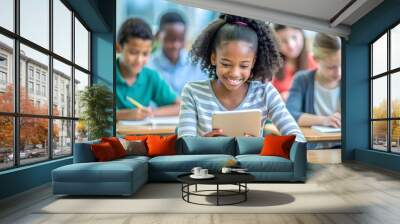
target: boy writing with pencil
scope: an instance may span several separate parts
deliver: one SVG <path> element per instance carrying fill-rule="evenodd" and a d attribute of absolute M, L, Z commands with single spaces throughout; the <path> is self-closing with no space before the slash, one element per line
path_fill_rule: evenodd
<path fill-rule="evenodd" d="M 134 18 L 126 20 L 121 27 L 117 37 L 117 51 L 120 55 L 116 63 L 116 76 L 117 120 L 139 120 L 154 116 L 171 116 L 179 114 L 180 101 L 175 93 L 165 80 L 162 79 L 157 72 L 145 67 L 144 66 L 149 58 L 152 47 L 153 36 L 151 29 L 147 23 L 140 19 Z M 152 100 L 159 108 L 152 109 L 148 107 Z"/>

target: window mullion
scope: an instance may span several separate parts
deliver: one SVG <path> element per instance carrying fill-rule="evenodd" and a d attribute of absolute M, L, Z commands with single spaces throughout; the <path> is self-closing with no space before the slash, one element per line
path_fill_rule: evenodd
<path fill-rule="evenodd" d="M 18 38 L 14 38 L 14 69 L 13 67 L 14 72 L 14 110 L 15 114 L 20 114 L 20 107 L 19 103 L 20 99 L 20 42 Z M 14 136 L 13 134 L 14 142 L 14 166 L 20 166 L 20 155 L 19 151 L 20 147 L 20 118 L 14 115 Z M 20 32 L 20 0 L 15 0 L 14 5 L 14 30 L 18 36 Z"/>
<path fill-rule="evenodd" d="M 48 120 L 48 145 L 49 159 L 53 159 L 53 120 L 52 118 L 53 114 L 53 96 L 52 92 L 53 88 L 53 59 L 52 55 L 49 55 L 49 62 L 48 81 L 49 85 L 48 86 L 49 109 L 48 112 L 50 117 Z M 53 52 L 53 0 L 49 0 L 49 48 L 50 52 Z"/>
<path fill-rule="evenodd" d="M 72 30 L 71 34 L 72 36 L 71 41 L 72 43 L 71 48 L 72 62 L 73 66 L 71 67 L 72 71 L 71 76 L 71 89 L 72 93 L 71 96 L 72 100 L 71 111 L 71 117 L 75 118 L 75 23 L 74 19 L 75 17 L 75 13 L 76 12 L 72 11 L 71 19 L 72 27 L 71 31 Z M 73 120 L 71 126 L 72 126 L 71 141 L 71 145 L 72 155 L 74 154 L 75 148 L 74 150 L 75 140 L 75 132 L 76 122 L 77 121 Z"/>

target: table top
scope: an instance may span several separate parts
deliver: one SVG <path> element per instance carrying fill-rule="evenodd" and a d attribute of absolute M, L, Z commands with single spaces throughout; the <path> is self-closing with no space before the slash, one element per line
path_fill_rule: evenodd
<path fill-rule="evenodd" d="M 153 126 L 149 125 L 133 126 L 125 126 L 117 124 L 117 133 L 123 135 L 140 135 L 163 134 L 174 134 L 177 126 L 171 125 L 159 125 Z M 309 127 L 300 127 L 305 137 L 308 142 L 318 142 L 337 141 L 341 141 L 341 132 L 331 133 L 322 133 L 314 130 Z"/>
<path fill-rule="evenodd" d="M 248 173 L 235 173 L 231 172 L 233 173 L 225 173 L 227 174 L 219 173 L 214 173 L 212 174 L 216 177 L 209 179 L 194 179 L 189 176 L 193 173 L 190 173 L 184 174 L 177 176 L 177 180 L 183 183 L 190 184 L 227 184 L 246 183 L 251 182 L 255 180 L 254 176 Z"/>
<path fill-rule="evenodd" d="M 341 132 L 328 133 L 324 133 L 316 131 L 309 127 L 301 127 L 301 129 L 305 137 L 308 142 L 316 142 L 335 141 L 341 141 Z"/>
<path fill-rule="evenodd" d="M 174 134 L 175 132 L 176 126 L 172 125 L 157 125 L 153 126 L 149 125 L 131 126 L 128 126 L 122 125 L 117 124 L 117 133 L 123 135 L 140 135 L 159 134 Z"/>

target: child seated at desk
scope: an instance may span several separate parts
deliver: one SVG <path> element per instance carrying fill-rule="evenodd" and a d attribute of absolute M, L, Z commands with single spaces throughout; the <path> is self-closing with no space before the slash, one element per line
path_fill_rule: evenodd
<path fill-rule="evenodd" d="M 312 125 L 327 126 L 337 128 L 341 127 L 340 83 L 341 79 L 341 42 L 340 38 L 320 33 L 316 35 L 313 46 L 314 57 L 318 64 L 318 68 L 313 71 L 302 71 L 296 74 L 292 85 L 286 105 L 289 111 L 297 121 L 300 126 L 314 126 Z M 337 143 L 327 142 L 329 143 L 319 143 L 314 145 L 308 144 L 309 148 L 330 148 L 337 145 Z"/>
<path fill-rule="evenodd" d="M 225 15 L 212 23 L 202 32 L 195 42 L 191 54 L 195 62 L 200 62 L 203 70 L 209 74 L 211 80 L 192 82 L 186 85 L 182 94 L 182 101 L 178 131 L 178 136 L 203 136 L 210 137 L 224 135 L 224 130 L 212 128 L 211 119 L 213 111 L 221 111 L 255 109 L 261 109 L 263 124 L 269 117 L 283 135 L 296 135 L 296 141 L 305 142 L 304 137 L 297 124 L 286 108 L 278 92 L 270 83 L 266 84 L 254 80 L 263 80 L 272 74 L 280 66 L 280 56 L 268 27 L 264 22 L 231 15 Z"/>
<path fill-rule="evenodd" d="M 165 80 L 161 78 L 157 72 L 148 68 L 144 67 L 149 58 L 152 47 L 153 36 L 150 26 L 142 20 L 137 18 L 131 18 L 124 22 L 120 29 L 117 38 L 117 51 L 120 55 L 116 62 L 116 98 L 117 120 L 141 120 L 147 117 L 156 116 L 169 116 L 178 115 L 179 111 L 180 101 L 175 93 Z M 160 107 L 153 109 L 148 107 L 152 101 Z"/>

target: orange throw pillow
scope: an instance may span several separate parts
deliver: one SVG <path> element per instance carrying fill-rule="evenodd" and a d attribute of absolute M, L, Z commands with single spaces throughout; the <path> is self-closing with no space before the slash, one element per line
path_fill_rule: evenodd
<path fill-rule="evenodd" d="M 145 135 L 146 136 L 125 136 L 125 139 L 129 141 L 137 141 L 139 140 L 145 142 L 146 140 L 149 136 Z"/>
<path fill-rule="evenodd" d="M 113 148 L 111 144 L 107 142 L 103 142 L 98 144 L 93 144 L 91 145 L 91 149 L 97 161 L 103 162 L 104 161 L 108 161 L 116 159 L 117 157 Z"/>
<path fill-rule="evenodd" d="M 283 157 L 287 159 L 290 159 L 290 151 L 291 147 L 295 140 L 296 136 L 294 135 L 283 136 L 267 135 L 264 139 L 263 147 L 260 153 L 260 155 L 265 156 L 278 156 Z"/>
<path fill-rule="evenodd" d="M 156 136 L 148 136 L 146 141 L 148 150 L 148 156 L 152 157 L 156 156 L 167 155 L 175 155 L 176 153 L 176 143 L 177 135 L 163 136 L 158 136 L 154 135 Z"/>
<path fill-rule="evenodd" d="M 121 143 L 118 138 L 114 137 L 108 137 L 110 138 L 104 137 L 101 140 L 101 142 L 106 142 L 110 143 L 114 151 L 117 158 L 121 158 L 126 156 L 126 151 Z"/>

